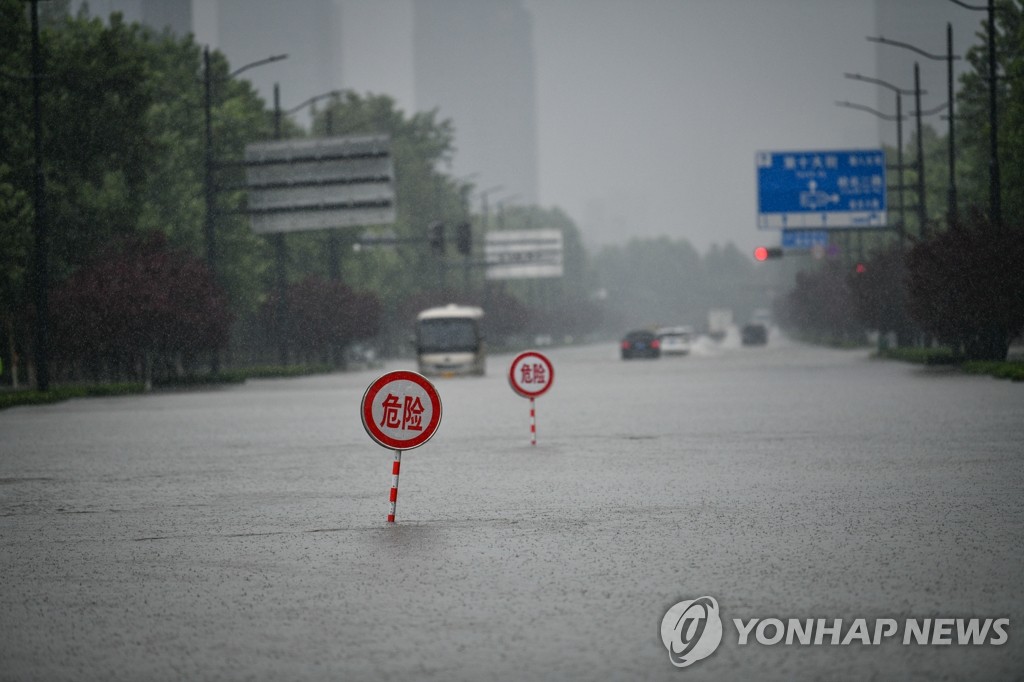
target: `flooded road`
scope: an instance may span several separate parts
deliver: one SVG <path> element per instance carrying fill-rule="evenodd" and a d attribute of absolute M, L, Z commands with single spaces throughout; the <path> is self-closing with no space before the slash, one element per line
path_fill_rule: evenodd
<path fill-rule="evenodd" d="M 700 342 L 690 356 L 623 362 L 615 345 L 543 349 L 556 368 L 553 388 L 536 401 L 537 446 L 530 445 L 529 401 L 512 392 L 505 373 L 513 355 L 491 356 L 486 378 L 436 380 L 445 413 L 435 438 L 403 456 L 396 525 L 386 524 L 392 453 L 369 440 L 359 419 L 359 403 L 366 388 L 384 369 L 284 380 L 257 380 L 224 389 L 83 400 L 0 411 L 0 679 L 648 680 L 707 679 L 1009 679 L 1024 671 L 1024 496 L 1024 385 L 871 359 L 867 351 L 824 350 L 774 340 L 763 349 Z M 856 619 L 897 621 L 900 633 L 879 642 L 811 645 L 741 641 L 735 620 L 842 619 L 841 639 Z M 662 618 L 671 605 L 704 596 L 716 598 L 724 631 L 718 650 L 684 670 L 673 666 L 661 634 Z M 905 622 L 942 619 L 1010 619 L 1003 644 L 902 644 Z M 412 363 L 395 361 L 385 369 L 413 369 Z"/>

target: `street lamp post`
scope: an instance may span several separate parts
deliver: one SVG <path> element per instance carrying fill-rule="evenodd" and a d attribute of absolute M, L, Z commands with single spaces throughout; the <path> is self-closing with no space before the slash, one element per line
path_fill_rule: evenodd
<path fill-rule="evenodd" d="M 483 231 L 486 232 L 489 226 L 489 214 L 488 195 L 494 192 L 504 189 L 503 185 L 497 185 L 478 192 L 481 196 L 482 216 L 483 219 L 482 224 Z"/>
<path fill-rule="evenodd" d="M 921 100 L 919 64 L 915 61 L 914 65 L 915 111 L 917 134 L 917 152 L 918 166 L 917 170 L 918 202 L 919 235 L 925 239 L 928 235 L 925 184 L 925 168 L 923 150 L 923 133 L 921 119 L 922 115 L 921 108 Z"/>
<path fill-rule="evenodd" d="M 497 226 L 500 231 L 505 228 L 505 206 L 522 197 L 522 194 L 518 193 L 511 195 L 502 197 L 495 202 L 497 206 Z"/>
<path fill-rule="evenodd" d="M 481 197 L 481 204 L 482 218 L 480 234 L 480 239 L 486 243 L 486 237 L 489 226 L 489 211 L 488 196 L 493 193 L 504 189 L 504 185 L 496 185 L 477 192 Z M 468 292 L 469 286 L 469 267 L 468 260 L 464 262 L 464 284 Z M 490 295 L 490 286 L 485 274 L 484 283 L 484 295 L 485 303 L 489 301 Z"/>
<path fill-rule="evenodd" d="M 998 229 L 1002 229 L 1001 198 L 1001 185 L 998 155 L 998 133 L 996 69 L 995 46 L 994 0 L 988 0 L 987 6 L 988 18 L 988 58 L 990 87 L 989 92 L 990 127 L 990 202 L 993 223 Z"/>
<path fill-rule="evenodd" d="M 845 77 L 870 83 L 889 89 L 895 93 L 896 109 L 896 116 L 890 116 L 866 107 L 855 106 L 845 102 L 836 104 L 865 110 L 885 120 L 895 120 L 897 125 L 897 172 L 899 211 L 899 221 L 898 234 L 901 247 L 905 245 L 905 211 L 903 170 L 904 172 L 903 151 L 902 122 L 904 118 L 902 112 L 902 95 L 909 94 L 915 91 L 902 89 L 885 81 L 856 74 L 846 73 Z"/>
<path fill-rule="evenodd" d="M 283 366 L 288 364 L 288 351 L 287 336 L 285 328 L 289 314 L 287 300 L 287 245 L 285 233 L 279 232 L 274 234 L 273 242 L 275 249 L 275 271 L 276 287 L 278 292 L 277 323 L 279 335 L 278 340 L 278 353 L 279 363 Z M 282 111 L 280 101 L 280 91 L 279 84 L 275 83 L 274 88 L 274 130 L 273 139 L 280 140 L 283 134 L 282 127 L 282 119 L 320 100 L 339 95 L 341 91 L 334 90 L 309 98 L 298 105 L 286 111 Z M 331 268 L 335 271 L 340 270 L 336 264 L 332 264 Z"/>
<path fill-rule="evenodd" d="M 328 230 L 328 268 L 329 278 L 335 282 L 340 280 L 340 253 L 339 242 L 336 229 Z M 284 112 L 284 116 L 289 116 L 324 99 L 337 97 L 342 94 L 342 90 L 333 90 L 312 97 Z M 333 114 L 329 109 L 325 121 L 325 133 L 328 137 L 332 135 L 333 129 Z"/>
<path fill-rule="evenodd" d="M 949 210 L 949 221 L 954 224 L 959 222 L 957 195 L 955 178 L 956 174 L 955 120 L 954 98 L 953 49 L 953 36 L 951 23 L 947 23 L 947 82 L 948 116 L 949 126 L 948 130 L 949 140 L 949 186 L 948 190 Z"/>
<path fill-rule="evenodd" d="M 947 62 L 947 102 L 949 127 L 948 128 L 948 146 L 949 182 L 947 191 L 948 211 L 947 221 L 952 225 L 958 221 L 958 206 L 956 184 L 956 176 L 955 121 L 953 61 L 961 58 L 953 53 L 953 46 L 952 27 L 951 23 L 947 23 L 947 51 L 945 55 L 932 54 L 910 44 L 881 37 L 867 37 L 869 41 L 902 48 L 909 50 L 933 60 L 942 60 Z M 915 62 L 915 79 L 919 67 Z M 920 111 L 920 103 L 917 110 Z"/>
<path fill-rule="evenodd" d="M 276 314 L 278 337 L 278 361 L 281 366 L 286 366 L 288 362 L 288 350 L 286 325 L 288 317 L 287 284 L 287 246 L 284 232 L 278 232 L 273 235 L 273 242 L 275 250 L 275 276 L 278 295 Z M 280 106 L 280 98 L 279 85 L 274 83 L 274 140 L 281 140 L 281 124 L 282 112 Z"/>
<path fill-rule="evenodd" d="M 33 187 L 34 237 L 32 282 L 36 315 L 34 342 L 35 352 L 36 386 L 39 391 L 49 391 L 49 357 L 50 351 L 49 328 L 49 302 L 48 298 L 49 276 L 49 234 L 45 195 L 45 178 L 43 164 L 42 135 L 41 84 L 43 64 L 39 33 L 38 0 L 31 0 L 31 51 L 34 171 Z M 17 370 L 12 361 L 12 377 Z"/>
<path fill-rule="evenodd" d="M 204 242 L 207 264 L 215 280 L 218 274 L 217 266 L 218 262 L 216 231 L 216 185 L 214 177 L 215 165 L 214 155 L 212 115 L 213 101 L 213 76 L 211 72 L 211 55 L 208 45 L 203 51 L 204 121 L 204 198 L 205 205 L 204 220 Z M 286 59 L 287 54 L 273 56 L 247 64 L 228 74 L 224 80 L 228 80 L 251 68 Z M 214 374 L 219 373 L 220 365 L 219 351 L 214 350 L 211 359 L 211 369 Z"/>
<path fill-rule="evenodd" d="M 211 55 L 208 45 L 203 51 L 204 75 L 204 136 L 205 140 L 204 159 L 204 192 L 205 204 L 204 227 L 204 238 L 207 263 L 216 277 L 218 260 L 216 234 L 216 187 L 214 179 L 215 162 L 214 157 L 212 116 L 213 76 L 211 72 Z M 286 59 L 287 54 L 273 56 L 247 64 L 228 74 L 224 80 L 228 80 L 251 68 Z"/>

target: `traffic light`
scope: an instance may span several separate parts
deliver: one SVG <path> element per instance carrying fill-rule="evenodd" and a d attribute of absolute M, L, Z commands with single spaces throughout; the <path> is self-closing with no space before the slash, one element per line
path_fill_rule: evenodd
<path fill-rule="evenodd" d="M 469 222 L 464 222 L 457 225 L 456 240 L 457 251 L 464 256 L 468 256 L 471 251 L 472 241 L 471 226 Z"/>
<path fill-rule="evenodd" d="M 430 224 L 429 229 L 429 241 L 431 249 L 436 255 L 443 255 L 445 251 L 445 226 L 443 222 L 435 221 Z"/>
<path fill-rule="evenodd" d="M 779 258 L 783 256 L 783 249 L 780 247 L 769 247 L 759 246 L 754 249 L 754 258 L 758 261 L 766 261 L 764 260 Z"/>
<path fill-rule="evenodd" d="M 858 275 L 862 275 L 867 272 L 867 268 L 866 264 L 862 262 L 857 262 L 854 268 L 854 273 Z"/>

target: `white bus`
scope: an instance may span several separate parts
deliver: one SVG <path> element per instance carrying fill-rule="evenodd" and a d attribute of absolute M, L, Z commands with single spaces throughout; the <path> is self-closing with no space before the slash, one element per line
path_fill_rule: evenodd
<path fill-rule="evenodd" d="M 485 345 L 481 330 L 481 321 L 484 313 L 481 307 L 450 304 L 446 306 L 425 309 L 417 315 L 415 339 L 419 372 L 425 376 L 485 375 Z"/>

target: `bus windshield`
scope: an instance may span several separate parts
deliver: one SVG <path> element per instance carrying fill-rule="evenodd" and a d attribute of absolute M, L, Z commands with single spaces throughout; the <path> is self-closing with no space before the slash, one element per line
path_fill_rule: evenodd
<path fill-rule="evenodd" d="M 478 349 L 479 343 L 477 332 L 477 323 L 474 319 L 462 318 L 439 318 L 420 320 L 419 325 L 418 345 L 420 352 L 474 352 Z"/>

